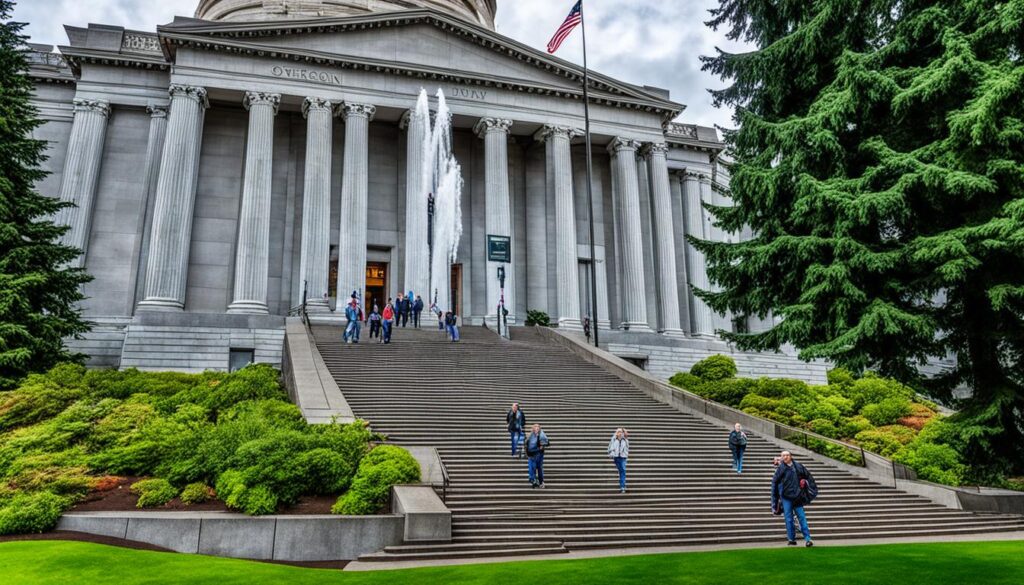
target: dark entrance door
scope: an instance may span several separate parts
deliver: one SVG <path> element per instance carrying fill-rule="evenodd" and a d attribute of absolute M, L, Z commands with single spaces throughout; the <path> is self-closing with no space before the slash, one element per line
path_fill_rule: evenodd
<path fill-rule="evenodd" d="M 451 270 L 450 287 L 452 299 L 452 306 L 454 311 L 457 316 L 463 316 L 462 298 L 461 294 L 462 276 L 462 264 L 456 264 L 451 266 Z"/>

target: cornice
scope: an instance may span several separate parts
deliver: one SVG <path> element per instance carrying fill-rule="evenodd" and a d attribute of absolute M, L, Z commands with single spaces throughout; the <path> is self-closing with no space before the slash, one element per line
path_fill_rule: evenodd
<path fill-rule="evenodd" d="M 76 73 L 80 72 L 81 64 L 90 63 L 103 65 L 118 66 L 165 71 L 169 70 L 171 64 L 158 54 L 122 53 L 92 49 L 88 49 L 65 46 L 58 47 L 70 66 Z"/>

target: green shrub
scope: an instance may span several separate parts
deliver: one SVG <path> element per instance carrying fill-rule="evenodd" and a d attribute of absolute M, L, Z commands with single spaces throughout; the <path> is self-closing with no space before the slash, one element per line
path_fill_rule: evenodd
<path fill-rule="evenodd" d="M 837 439 L 841 437 L 834 422 L 827 419 L 813 419 L 808 425 L 808 429 L 816 433 L 827 437 Z"/>
<path fill-rule="evenodd" d="M 193 483 L 186 486 L 182 491 L 180 495 L 181 501 L 186 504 L 193 504 L 202 503 L 207 501 L 213 499 L 214 495 L 213 489 L 203 483 Z"/>
<path fill-rule="evenodd" d="M 302 453 L 297 459 L 297 464 L 301 470 L 301 475 L 305 482 L 305 489 L 310 493 L 322 495 L 338 494 L 344 492 L 350 484 L 356 468 L 340 454 L 324 448 L 317 448 Z"/>
<path fill-rule="evenodd" d="M 178 490 L 165 479 L 155 478 L 138 481 L 131 485 L 131 492 L 138 495 L 137 507 L 142 508 L 161 506 L 173 499 L 178 495 Z"/>
<path fill-rule="evenodd" d="M 855 376 L 850 372 L 843 368 L 837 368 L 827 372 L 827 378 L 829 386 L 836 387 L 841 390 L 851 388 L 854 384 L 856 380 Z"/>
<path fill-rule="evenodd" d="M 913 468 L 920 479 L 946 485 L 957 486 L 962 484 L 969 469 L 962 462 L 959 454 L 951 446 L 924 442 L 918 439 L 894 455 L 893 460 Z"/>
<path fill-rule="evenodd" d="M 727 379 L 735 377 L 738 371 L 734 360 L 727 356 L 719 354 L 713 355 L 698 362 L 691 368 L 690 373 L 705 381 L 714 381 Z"/>
<path fill-rule="evenodd" d="M 700 394 L 707 399 L 724 404 L 731 407 L 738 408 L 746 396 L 756 391 L 758 381 L 751 379 L 722 379 L 724 380 L 711 381 L 704 383 L 700 388 Z"/>
<path fill-rule="evenodd" d="M 56 526 L 59 519 L 70 503 L 68 499 L 46 491 L 16 494 L 5 499 L 0 511 L 0 535 L 39 533 L 50 531 Z"/>
<path fill-rule="evenodd" d="M 883 426 L 893 424 L 911 413 L 911 403 L 907 398 L 899 396 L 895 396 L 884 399 L 877 403 L 868 404 L 863 407 L 860 412 L 869 421 L 876 426 Z"/>
<path fill-rule="evenodd" d="M 379 513 L 386 506 L 392 486 L 420 482 L 420 469 L 417 462 L 408 451 L 396 446 L 382 445 L 377 447 L 364 457 L 348 492 L 338 500 L 332 508 L 332 513 L 350 515 L 363 515 Z"/>
<path fill-rule="evenodd" d="M 702 385 L 703 381 L 690 373 L 682 372 L 678 372 L 669 379 L 669 383 L 674 386 L 691 392 L 699 393 L 698 388 Z"/>
<path fill-rule="evenodd" d="M 856 380 L 846 393 L 847 397 L 853 400 L 855 409 L 861 411 L 866 405 L 879 403 L 890 398 L 903 398 L 908 403 L 914 398 L 915 392 L 908 387 L 890 379 L 879 378 L 867 373 L 863 378 Z"/>
<path fill-rule="evenodd" d="M 889 433 L 879 429 L 873 429 L 860 432 L 855 436 L 855 442 L 866 450 L 886 457 L 890 457 L 904 447 L 898 438 Z"/>
<path fill-rule="evenodd" d="M 839 426 L 839 435 L 844 438 L 852 438 L 861 432 L 873 429 L 874 425 L 863 416 L 859 415 L 843 419 Z"/>
<path fill-rule="evenodd" d="M 533 326 L 550 327 L 550 316 L 545 312 L 537 310 L 528 310 L 525 322 L 525 326 Z"/>
<path fill-rule="evenodd" d="M 766 378 L 761 378 L 758 382 L 756 393 L 765 397 L 778 399 L 785 398 L 809 398 L 813 397 L 809 386 L 804 382 L 799 380 Z"/>

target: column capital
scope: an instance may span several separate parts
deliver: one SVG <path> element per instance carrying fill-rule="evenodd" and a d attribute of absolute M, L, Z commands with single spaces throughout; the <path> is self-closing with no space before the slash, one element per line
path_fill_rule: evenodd
<path fill-rule="evenodd" d="M 372 105 L 347 102 L 338 105 L 338 113 L 345 119 L 352 117 L 360 117 L 367 118 L 369 122 L 373 120 L 376 112 L 376 107 Z"/>
<path fill-rule="evenodd" d="M 534 136 L 535 140 L 542 142 L 546 142 L 551 138 L 564 136 L 569 140 L 576 137 L 585 135 L 583 131 L 577 128 L 561 125 L 545 124 Z"/>
<path fill-rule="evenodd" d="M 656 155 L 667 156 L 669 146 L 665 143 L 648 143 L 643 145 L 641 150 L 641 154 L 646 157 L 650 157 Z"/>
<path fill-rule="evenodd" d="M 275 93 L 263 92 L 247 91 L 243 99 L 243 105 L 246 110 L 250 110 L 253 105 L 268 105 L 273 108 L 274 116 L 278 113 L 280 103 L 281 95 Z"/>
<path fill-rule="evenodd" d="M 151 118 L 166 118 L 168 114 L 168 105 L 163 105 L 151 104 L 146 107 L 147 112 L 151 115 Z"/>
<path fill-rule="evenodd" d="M 306 97 L 303 102 L 302 109 L 302 114 L 304 118 L 308 118 L 309 112 L 312 111 L 326 111 L 332 114 L 334 106 L 330 100 L 324 98 L 314 97 Z"/>
<path fill-rule="evenodd" d="M 400 119 L 399 124 L 399 129 L 404 130 L 408 128 L 412 117 L 416 115 L 415 109 L 410 109 L 405 111 Z M 435 122 L 436 116 L 436 112 L 431 111 L 430 116 L 431 123 Z"/>
<path fill-rule="evenodd" d="M 204 108 L 209 108 L 209 103 L 206 88 L 195 86 L 190 86 L 182 84 L 170 84 L 168 92 L 172 98 L 184 98 L 193 100 L 197 102 Z"/>
<path fill-rule="evenodd" d="M 110 113 L 110 104 L 105 100 L 97 100 L 77 98 L 73 100 L 74 112 L 91 112 L 98 113 L 106 118 Z"/>
<path fill-rule="evenodd" d="M 616 137 L 608 146 L 608 152 L 614 155 L 627 150 L 635 152 L 641 148 L 641 144 L 639 141 L 631 139 L 627 139 L 620 137 Z"/>
<path fill-rule="evenodd" d="M 474 132 L 478 137 L 483 138 L 490 133 L 502 133 L 506 135 L 510 133 L 510 129 L 513 125 L 513 121 L 508 119 L 486 117 L 480 119 L 474 128 Z"/>

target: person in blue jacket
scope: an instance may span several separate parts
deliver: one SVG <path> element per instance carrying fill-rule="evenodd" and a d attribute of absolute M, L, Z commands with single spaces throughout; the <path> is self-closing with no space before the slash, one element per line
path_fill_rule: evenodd
<path fill-rule="evenodd" d="M 532 431 L 525 441 L 525 449 L 528 459 L 528 472 L 531 485 L 535 488 L 545 488 L 543 468 L 545 450 L 549 444 L 549 440 L 545 433 L 541 430 L 541 425 L 535 423 L 532 427 Z"/>
<path fill-rule="evenodd" d="M 793 460 L 791 453 L 784 450 L 781 455 L 781 463 L 776 470 L 772 479 L 771 490 L 771 498 L 772 510 L 775 515 L 783 514 L 786 523 L 787 539 L 790 546 L 796 545 L 793 514 L 796 514 L 807 547 L 814 546 L 808 527 L 804 507 L 817 497 L 818 490 L 813 477 L 805 466 Z"/>

